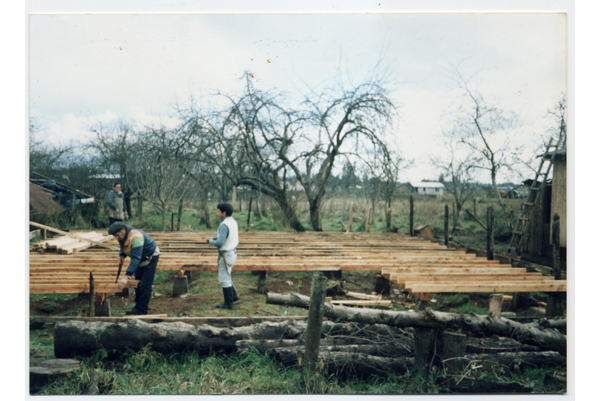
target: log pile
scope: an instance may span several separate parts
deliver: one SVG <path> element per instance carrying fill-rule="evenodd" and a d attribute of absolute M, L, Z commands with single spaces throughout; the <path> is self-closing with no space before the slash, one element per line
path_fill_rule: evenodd
<path fill-rule="evenodd" d="M 371 375 L 403 374 L 408 370 L 418 369 L 419 347 L 416 340 L 424 337 L 419 330 L 433 330 L 438 357 L 434 362 L 446 368 L 453 358 L 461 361 L 455 368 L 462 369 L 471 362 L 498 364 L 514 367 L 530 364 L 564 366 L 567 360 L 556 349 L 563 349 L 565 345 L 558 345 L 558 338 L 567 339 L 554 329 L 544 329 L 535 324 L 521 325 L 513 322 L 503 336 L 498 334 L 497 324 L 507 325 L 505 320 L 481 325 L 478 330 L 469 331 L 470 336 L 453 333 L 450 328 L 455 328 L 459 318 L 431 321 L 432 315 L 424 313 L 386 320 L 387 324 L 359 321 L 342 323 L 329 320 L 323 322 L 319 353 L 320 368 L 329 375 L 335 375 L 341 378 L 366 378 Z M 156 352 L 167 353 L 191 350 L 205 356 L 212 353 L 230 354 L 247 352 L 254 350 L 267 355 L 286 366 L 302 365 L 303 361 L 307 322 L 299 320 L 268 322 L 239 327 L 216 327 L 205 324 L 195 325 L 178 322 L 147 323 L 137 318 L 113 322 L 91 321 L 77 321 L 57 322 L 54 331 L 54 350 L 56 358 L 71 358 L 77 355 L 91 355 L 101 347 L 111 352 L 121 352 L 127 349 L 138 350 L 148 345 Z M 466 345 L 459 358 L 451 357 L 446 337 L 466 337 Z M 462 327 L 473 330 L 478 322 L 465 320 Z M 385 315 L 395 313 L 372 310 L 374 314 Z M 545 340 L 544 337 L 557 337 L 556 343 Z M 522 336 L 524 332 L 535 333 L 531 337 Z M 325 304 L 328 310 L 333 306 Z M 370 310 L 360 309 L 362 313 Z"/>

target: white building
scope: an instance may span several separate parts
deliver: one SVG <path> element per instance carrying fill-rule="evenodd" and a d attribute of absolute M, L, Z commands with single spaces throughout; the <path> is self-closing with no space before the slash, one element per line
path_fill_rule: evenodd
<path fill-rule="evenodd" d="M 413 188 L 414 192 L 418 194 L 425 195 L 440 196 L 444 194 L 444 188 L 445 188 L 443 184 L 439 182 L 420 182 L 416 183 L 410 183 Z"/>

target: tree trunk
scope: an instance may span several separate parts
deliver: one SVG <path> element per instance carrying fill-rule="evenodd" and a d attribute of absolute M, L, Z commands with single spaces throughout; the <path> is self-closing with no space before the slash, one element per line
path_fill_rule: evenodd
<path fill-rule="evenodd" d="M 210 212 L 208 206 L 208 195 L 205 191 L 201 195 L 200 215 L 204 217 L 201 217 L 200 223 L 206 225 L 207 229 L 212 229 L 211 217 Z"/>
<path fill-rule="evenodd" d="M 312 226 L 315 231 L 323 231 L 322 226 L 320 210 L 320 206 L 321 204 L 320 200 L 311 200 L 313 201 L 309 201 L 310 220 Z"/>
<path fill-rule="evenodd" d="M 293 229 L 299 232 L 304 232 L 305 230 L 302 224 L 298 218 L 296 213 L 294 209 L 290 206 L 287 200 L 285 193 L 282 192 L 277 194 L 272 198 L 279 204 L 283 217 L 284 223 Z M 258 200 L 257 203 L 257 208 L 258 206 Z"/>
<path fill-rule="evenodd" d="M 500 317 L 485 316 L 472 313 L 467 315 L 427 310 L 420 312 L 390 312 L 363 308 L 359 309 L 333 305 L 329 303 L 325 303 L 324 315 L 328 318 L 337 321 L 347 321 L 371 324 L 385 324 L 397 327 L 406 327 L 441 328 L 456 329 L 461 328 L 476 333 L 495 334 L 503 336 L 514 337 L 527 344 L 539 345 L 545 349 L 557 351 L 565 356 L 566 350 L 566 336 L 555 330 L 546 330 L 535 326 L 522 324 Z M 289 306 L 294 306 L 308 309 L 309 298 L 300 294 L 284 294 L 268 293 L 267 298 L 267 303 Z"/>
<path fill-rule="evenodd" d="M 138 218 L 142 216 L 143 208 L 143 197 L 142 195 L 138 193 L 137 200 L 137 216 Z"/>
<path fill-rule="evenodd" d="M 163 205 L 162 210 L 162 221 L 161 230 L 164 231 L 166 230 L 166 218 L 167 210 L 166 206 Z"/>

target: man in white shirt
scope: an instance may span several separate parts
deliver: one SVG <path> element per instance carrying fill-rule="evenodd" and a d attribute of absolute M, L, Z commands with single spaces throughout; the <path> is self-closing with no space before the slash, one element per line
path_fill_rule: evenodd
<path fill-rule="evenodd" d="M 222 309 L 232 309 L 233 305 L 239 298 L 231 277 L 232 268 L 237 258 L 237 252 L 236 248 L 239 242 L 238 233 L 238 224 L 232 216 L 233 208 L 229 203 L 221 203 L 217 205 L 217 216 L 221 221 L 218 231 L 218 236 L 206 239 L 208 243 L 218 248 L 219 253 L 218 260 L 218 279 L 223 291 L 224 303 L 215 307 Z"/>

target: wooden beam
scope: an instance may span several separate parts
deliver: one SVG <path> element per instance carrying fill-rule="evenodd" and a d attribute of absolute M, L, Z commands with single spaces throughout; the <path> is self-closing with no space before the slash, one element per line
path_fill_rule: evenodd
<path fill-rule="evenodd" d="M 461 283 L 432 284 L 420 282 L 406 283 L 406 289 L 412 292 L 423 292 L 442 293 L 451 292 L 455 293 L 476 292 L 567 292 L 566 280 L 555 280 L 554 282 L 548 283 L 500 282 L 480 282 L 476 284 L 470 283 L 459 284 Z"/>

